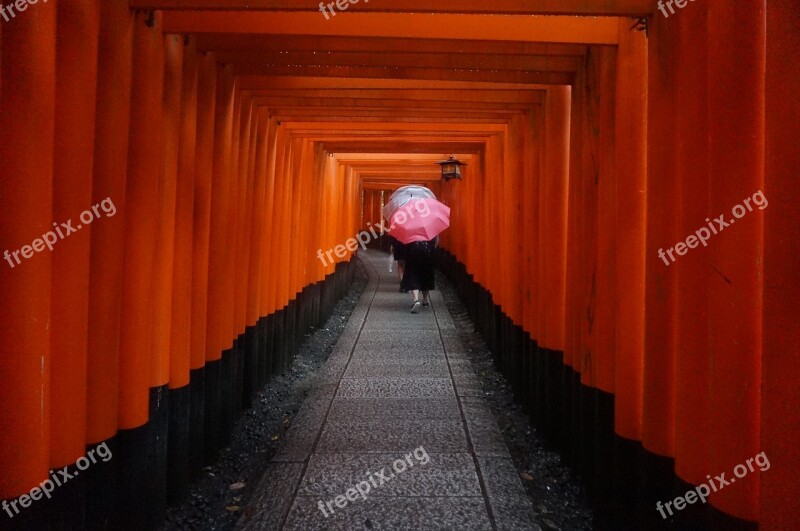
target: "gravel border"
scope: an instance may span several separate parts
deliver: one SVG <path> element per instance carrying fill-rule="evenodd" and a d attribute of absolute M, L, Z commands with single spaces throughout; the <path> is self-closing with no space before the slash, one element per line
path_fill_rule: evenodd
<path fill-rule="evenodd" d="M 201 531 L 226 531 L 234 529 L 243 509 L 247 506 L 258 484 L 309 391 L 314 377 L 329 357 L 368 283 L 368 277 L 361 260 L 355 260 L 356 268 L 353 282 L 347 295 L 337 303 L 330 319 L 320 328 L 307 334 L 291 368 L 283 374 L 273 378 L 254 400 L 254 407 L 242 413 L 234 428 L 230 446 L 222 450 L 217 463 L 204 469 L 198 481 L 191 488 L 189 498 L 183 505 L 169 509 L 162 531 L 194 530 Z"/>
<path fill-rule="evenodd" d="M 451 314 L 460 338 L 467 350 L 470 360 L 494 415 L 527 493 L 533 504 L 538 523 L 545 530 L 592 530 L 593 514 L 576 474 L 562 462 L 558 453 L 545 448 L 521 405 L 515 402 L 510 384 L 495 366 L 492 355 L 481 335 L 475 330 L 474 325 L 453 287 L 444 275 L 437 271 L 437 285 Z"/>

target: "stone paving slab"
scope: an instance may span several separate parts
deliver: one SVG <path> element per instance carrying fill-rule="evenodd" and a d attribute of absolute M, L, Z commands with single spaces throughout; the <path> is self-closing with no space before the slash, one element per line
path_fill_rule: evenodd
<path fill-rule="evenodd" d="M 244 515 L 239 523 L 239 529 L 246 531 L 254 531 L 280 529 L 283 521 L 293 504 L 294 492 L 302 480 L 304 466 L 300 463 L 270 463 L 249 507 L 245 508 Z M 270 510 L 263 510 L 266 506 Z"/>
<path fill-rule="evenodd" d="M 467 441 L 463 423 L 460 419 L 446 420 L 409 420 L 386 422 L 358 419 L 342 422 L 327 422 L 316 448 L 316 453 L 394 453 L 401 454 L 423 446 L 428 452 L 447 453 L 468 452 Z"/>
<path fill-rule="evenodd" d="M 316 374 L 312 388 L 239 523 L 238 529 L 357 530 L 361 529 L 446 530 L 538 530 L 531 505 L 452 319 L 439 291 L 431 293 L 432 306 L 410 315 L 410 295 L 399 293 L 396 274 L 385 271 L 386 255 L 369 251 L 361 255 L 370 275 L 368 286 L 325 366 Z M 353 488 L 367 479 L 376 483 L 363 498 Z M 412 453 L 416 450 L 430 459 L 425 464 Z"/>
<path fill-rule="evenodd" d="M 458 418 L 460 413 L 458 402 L 454 395 L 448 397 L 426 398 L 350 398 L 346 399 L 338 398 L 334 400 L 328 415 L 328 420 L 334 422 L 355 419 L 365 419 L 381 421 L 387 423 L 406 420 L 444 420 Z"/>
<path fill-rule="evenodd" d="M 328 501 L 365 481 L 376 480 L 377 488 L 368 485 L 370 497 L 418 496 L 423 497 L 446 497 L 483 496 L 472 456 L 468 453 L 458 454 L 424 454 L 419 457 L 428 457 L 423 460 L 414 455 L 406 462 L 402 456 L 398 465 L 398 454 L 343 455 L 337 454 L 312 456 L 298 492 L 300 496 L 316 497 Z M 414 465 L 399 473 L 402 465 L 408 465 L 409 461 Z"/>
<path fill-rule="evenodd" d="M 393 323 L 393 328 L 396 330 L 406 330 L 410 332 L 421 330 L 425 330 L 438 331 L 438 327 L 436 321 L 432 319 L 428 320 L 411 320 L 413 319 L 403 320 L 399 319 Z M 385 327 L 385 318 L 371 317 L 367 319 L 366 328 L 381 328 Z"/>
<path fill-rule="evenodd" d="M 398 378 L 450 378 L 450 369 L 445 359 L 413 357 L 401 357 L 396 361 L 389 361 L 355 360 L 350 363 L 343 378 L 365 378 L 369 377 Z"/>
<path fill-rule="evenodd" d="M 463 413 L 466 420 L 474 451 L 477 456 L 488 457 L 488 456 L 510 458 L 510 454 L 488 403 L 483 398 L 463 397 L 461 401 Z"/>
<path fill-rule="evenodd" d="M 351 378 L 341 380 L 338 392 L 336 396 L 340 398 L 423 398 L 449 396 L 454 394 L 453 382 L 448 378 L 381 378 L 359 379 Z"/>
<path fill-rule="evenodd" d="M 535 513 L 511 459 L 507 458 L 490 458 L 479 458 L 479 465 L 485 482 L 488 498 L 496 520 L 497 530 L 539 530 L 540 528 L 536 523 Z"/>
<path fill-rule="evenodd" d="M 422 330 L 414 334 L 410 334 L 406 331 L 402 331 L 392 328 L 388 328 L 385 322 L 382 329 L 368 329 L 364 330 L 359 338 L 357 347 L 361 349 L 388 348 L 400 348 L 410 350 L 422 347 L 426 347 L 435 346 L 442 350 L 441 336 L 437 330 Z"/>
<path fill-rule="evenodd" d="M 435 359 L 445 361 L 446 359 L 444 352 L 440 347 L 435 347 L 419 348 L 407 350 L 399 350 L 395 348 L 389 349 L 376 349 L 368 350 L 359 345 L 353 353 L 352 359 L 355 361 L 371 361 L 393 363 L 400 363 L 406 360 L 418 358 L 427 359 Z"/>
<path fill-rule="evenodd" d="M 319 499 L 298 497 L 284 529 L 305 531 L 310 530 L 401 530 L 484 531 L 493 527 L 488 516 L 484 499 L 480 497 L 468 498 L 426 498 L 418 497 L 369 499 L 365 502 L 355 502 L 340 510 L 335 507 L 337 513 L 326 518 L 318 507 Z"/>

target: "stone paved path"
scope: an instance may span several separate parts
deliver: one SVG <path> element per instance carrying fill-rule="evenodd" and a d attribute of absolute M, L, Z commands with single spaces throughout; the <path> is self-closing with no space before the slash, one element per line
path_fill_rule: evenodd
<path fill-rule="evenodd" d="M 440 293 L 432 292 L 432 306 L 410 315 L 410 295 L 400 293 L 396 274 L 387 272 L 387 255 L 370 251 L 361 255 L 371 279 L 343 334 L 300 411 L 239 524 L 242 530 L 283 529 L 360 529 L 537 530 L 533 510 Z"/>

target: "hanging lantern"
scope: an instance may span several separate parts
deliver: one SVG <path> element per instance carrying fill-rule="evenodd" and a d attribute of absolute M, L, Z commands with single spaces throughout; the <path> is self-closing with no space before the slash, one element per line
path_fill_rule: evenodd
<path fill-rule="evenodd" d="M 442 178 L 448 181 L 455 178 L 460 180 L 462 178 L 461 171 L 461 166 L 466 166 L 467 164 L 458 160 L 455 156 L 451 156 L 448 160 L 437 162 L 436 164 L 440 165 L 442 170 Z"/>

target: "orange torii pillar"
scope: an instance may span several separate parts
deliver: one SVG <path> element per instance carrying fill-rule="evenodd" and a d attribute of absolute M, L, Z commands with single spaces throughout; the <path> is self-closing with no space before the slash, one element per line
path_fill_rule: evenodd
<path fill-rule="evenodd" d="M 570 463 L 582 470 L 588 470 L 588 456 L 586 452 L 592 445 L 591 432 L 585 429 L 585 416 L 590 397 L 582 385 L 593 385 L 596 380 L 593 355 L 592 332 L 589 322 L 596 315 L 595 294 L 592 286 L 596 257 L 597 176 L 599 172 L 598 123 L 590 117 L 597 117 L 597 103 L 589 95 L 599 88 L 593 82 L 597 77 L 596 49 L 589 49 L 572 91 L 569 209 L 568 228 L 565 363 L 567 367 L 562 390 L 562 398 L 565 410 L 573 412 L 563 417 L 566 447 L 565 453 Z"/>
<path fill-rule="evenodd" d="M 737 466 L 760 453 L 760 401 L 762 330 L 763 214 L 758 210 L 737 222 L 732 214 L 732 209 L 764 188 L 765 38 L 765 13 L 763 3 L 742 4 L 733 9 L 723 0 L 708 0 L 708 85 L 714 96 L 709 98 L 709 165 L 710 169 L 709 200 L 710 218 L 724 214 L 724 221 L 736 223 L 715 236 L 709 247 L 709 259 L 715 270 L 708 285 L 710 378 L 709 453 L 710 475 L 728 471 L 729 478 Z M 758 520 L 759 477 L 754 474 L 726 487 L 710 497 L 711 504 L 728 514 L 750 521 Z"/>
<path fill-rule="evenodd" d="M 288 202 L 289 208 L 284 223 L 283 239 L 282 248 L 286 250 L 284 265 L 284 277 L 283 290 L 286 307 L 286 330 L 284 367 L 290 367 L 296 346 L 297 316 L 296 297 L 297 293 L 296 278 L 296 265 L 298 260 L 299 246 L 296 241 L 296 229 L 299 217 L 300 202 L 302 195 L 302 183 L 299 178 L 300 163 L 303 139 L 293 136 L 290 143 L 290 154 L 287 160 L 289 164 L 285 177 L 290 181 L 290 198 Z"/>
<path fill-rule="evenodd" d="M 236 91 L 233 120 L 233 133 L 230 158 L 231 164 L 229 177 L 231 181 L 231 191 L 230 204 L 232 208 L 228 210 L 228 237 L 231 244 L 231 251 L 228 255 L 229 280 L 231 288 L 230 294 L 226 301 L 227 306 L 226 325 L 229 338 L 222 356 L 222 407 L 221 434 L 223 445 L 227 443 L 229 427 L 232 427 L 240 396 L 236 394 L 236 389 L 241 387 L 240 383 L 243 358 L 242 338 L 246 305 L 246 287 L 248 259 L 247 245 L 249 241 L 246 220 L 249 214 L 247 202 L 249 191 L 252 151 L 254 143 L 254 126 L 253 100 L 248 92 Z"/>
<path fill-rule="evenodd" d="M 708 289 L 715 273 L 711 267 L 708 248 L 701 245 L 669 267 L 678 269 L 678 294 L 677 326 L 680 333 L 677 337 L 675 419 L 675 473 L 681 480 L 696 485 L 707 482 L 706 476 L 712 472 L 708 456 L 710 387 L 709 382 L 710 358 L 708 354 L 709 322 Z M 675 119 L 680 134 L 675 138 L 674 155 L 677 161 L 676 178 L 681 184 L 680 209 L 676 214 L 679 223 L 678 238 L 685 238 L 707 224 L 704 219 L 711 218 L 709 206 L 708 95 L 717 89 L 708 85 L 708 46 L 698 46 L 698 36 L 706 34 L 708 4 L 704 2 L 674 21 L 678 42 L 678 68 L 675 89 L 679 105 Z M 685 508 L 680 514 L 681 519 L 706 522 L 706 507 L 694 504 Z"/>
<path fill-rule="evenodd" d="M 771 467 L 760 475 L 760 527 L 766 531 L 789 529 L 800 523 L 800 499 L 797 495 L 797 472 L 800 468 L 800 450 L 797 445 L 800 435 L 800 417 L 796 411 L 800 401 L 800 365 L 797 355 L 800 350 L 800 333 L 797 316 L 800 305 L 800 253 L 797 246 L 800 239 L 800 212 L 794 199 L 800 196 L 800 181 L 796 172 L 800 166 L 800 149 L 796 140 L 796 125 L 800 120 L 800 110 L 796 99 L 800 89 L 800 64 L 792 59 L 800 47 L 800 13 L 794 0 L 771 0 L 767 8 L 766 147 L 765 195 L 771 202 L 764 212 L 764 290 L 761 422 L 761 448 L 771 462 Z"/>
<path fill-rule="evenodd" d="M 581 352 L 580 339 L 581 306 L 579 302 L 581 274 L 579 253 L 581 248 L 580 227 L 583 213 L 581 187 L 584 180 L 581 171 L 583 164 L 583 151 L 590 146 L 585 146 L 584 121 L 586 102 L 585 89 L 586 77 L 585 68 L 580 68 L 571 92 L 570 134 L 569 187 L 567 194 L 569 209 L 567 225 L 566 280 L 565 309 L 565 338 L 563 359 L 564 371 L 560 388 L 561 394 L 562 414 L 558 431 L 565 455 L 571 459 L 574 453 L 572 427 L 573 396 L 572 391 L 579 377 L 577 371 L 580 367 Z"/>
<path fill-rule="evenodd" d="M 520 252 L 520 270 L 528 278 L 522 287 L 521 321 L 523 336 L 519 355 L 522 359 L 521 379 L 523 404 L 529 415 L 534 416 L 538 404 L 537 399 L 540 390 L 537 377 L 540 373 L 539 368 L 544 357 L 541 347 L 545 342 L 546 302 L 542 294 L 546 290 L 543 286 L 546 269 L 544 259 L 548 236 L 544 233 L 547 205 L 544 205 L 546 189 L 546 165 L 544 157 L 547 134 L 546 96 L 544 105 L 538 105 L 520 115 L 524 123 L 521 156 L 523 178 L 521 188 L 524 200 L 521 209 L 521 229 L 519 233 L 523 246 Z M 542 249 L 541 253 L 532 252 L 533 247 Z"/>
<path fill-rule="evenodd" d="M 540 204 L 539 211 L 539 231 L 540 253 L 538 257 L 541 280 L 538 291 L 543 316 L 538 322 L 538 347 L 535 380 L 530 383 L 535 388 L 534 405 L 534 417 L 542 427 L 547 438 L 559 441 L 559 428 L 561 419 L 566 413 L 562 405 L 559 383 L 563 376 L 565 337 L 565 305 L 566 301 L 568 193 L 570 184 L 569 165 L 570 150 L 571 86 L 549 88 L 546 95 L 544 136 L 542 154 L 544 166 L 539 187 Z"/>
<path fill-rule="evenodd" d="M 75 228 L 82 227 L 56 249 L 52 257 L 52 294 L 51 343 L 52 365 L 51 396 L 51 439 L 50 464 L 54 469 L 70 465 L 85 454 L 87 438 L 87 355 L 88 334 L 91 222 L 101 223 L 117 214 L 117 208 L 110 196 L 97 203 L 92 202 L 92 184 L 99 28 L 99 8 L 96 1 L 80 4 L 58 3 L 56 87 L 57 91 L 53 193 L 53 217 L 57 223 L 73 219 Z M 83 527 L 82 513 L 68 510 L 71 506 L 83 504 L 85 475 L 58 495 L 52 508 L 53 514 L 64 514 L 61 524 Z"/>
<path fill-rule="evenodd" d="M 205 53 L 198 56 L 197 89 L 197 127 L 195 165 L 193 244 L 192 259 L 192 312 L 190 328 L 191 332 L 191 397 L 190 458 L 192 470 L 200 470 L 204 460 L 204 450 L 206 398 L 206 365 L 207 347 L 211 342 L 212 323 L 208 321 L 209 311 L 209 276 L 211 256 L 210 252 L 212 228 L 212 196 L 216 207 L 225 206 L 226 196 L 220 182 L 213 179 L 215 140 L 215 124 L 217 89 L 216 84 L 216 62 L 213 54 Z"/>
<path fill-rule="evenodd" d="M 642 32 L 631 32 L 627 21 L 620 21 L 620 43 L 617 53 L 616 110 L 616 172 L 617 176 L 615 265 L 616 269 L 615 347 L 616 353 L 615 432 L 627 440 L 640 440 L 642 423 L 642 358 L 644 323 L 644 305 L 647 147 L 647 40 Z"/>
<path fill-rule="evenodd" d="M 675 365 L 677 346 L 677 324 L 678 282 L 677 267 L 662 260 L 659 250 L 663 248 L 664 253 L 680 239 L 677 214 L 680 204 L 680 184 L 676 179 L 677 169 L 673 140 L 678 136 L 675 119 L 679 106 L 675 94 L 677 60 L 676 56 L 677 42 L 673 21 L 657 15 L 650 25 L 649 51 L 648 124 L 647 242 L 645 257 L 646 271 L 642 439 L 646 461 L 646 483 L 640 500 L 642 517 L 647 519 L 660 518 L 655 510 L 656 502 L 671 499 L 672 460 L 668 458 L 674 455 L 675 405 Z"/>
<path fill-rule="evenodd" d="M 643 362 L 645 316 L 645 276 L 647 185 L 647 89 L 648 42 L 643 32 L 631 31 L 629 23 L 623 20 L 620 24 L 620 43 L 617 50 L 616 73 L 616 205 L 614 262 L 616 288 L 613 294 L 615 301 L 614 313 L 615 345 L 614 428 L 615 434 L 613 486 L 607 503 L 614 503 L 618 508 L 630 500 L 640 481 L 640 467 L 633 466 L 641 449 L 642 427 Z M 631 513 L 622 508 L 617 514 Z"/>
<path fill-rule="evenodd" d="M 212 462 L 221 447 L 222 384 L 222 353 L 230 348 L 229 306 L 228 301 L 232 293 L 232 273 L 229 266 L 231 249 L 228 226 L 229 210 L 233 208 L 232 199 L 232 179 L 230 173 L 231 143 L 233 127 L 234 85 L 228 73 L 221 69 L 216 69 L 215 112 L 213 163 L 210 218 L 207 329 L 205 381 L 204 428 L 204 457 L 207 462 Z M 214 64 L 213 56 L 205 59 Z M 203 68 L 212 68 L 203 62 Z"/>
<path fill-rule="evenodd" d="M 524 291 L 526 284 L 535 282 L 537 277 L 535 274 L 527 278 L 518 279 L 519 271 L 524 271 L 524 247 L 530 244 L 522 238 L 525 229 L 519 230 L 524 227 L 523 196 L 518 192 L 524 188 L 525 181 L 532 178 L 523 173 L 525 151 L 524 146 L 526 124 L 522 116 L 514 115 L 509 121 L 504 152 L 505 157 L 504 168 L 506 175 L 503 192 L 503 222 L 502 231 L 508 243 L 509 256 L 506 264 L 508 275 L 503 275 L 508 298 L 504 311 L 505 315 L 504 322 L 501 332 L 506 350 L 512 354 L 509 360 L 510 379 L 515 396 L 521 400 L 524 395 L 523 388 L 524 360 L 522 352 L 524 342 L 525 304 Z"/>
<path fill-rule="evenodd" d="M 4 175 L 0 190 L 4 203 L 0 215 L 3 261 L 0 265 L 0 289 L 4 296 L 0 311 L 0 374 L 11 375 L 0 388 L 0 422 L 4 427 L 0 432 L 0 458 L 4 471 L 0 478 L 0 499 L 5 500 L 19 497 L 47 478 L 50 467 L 50 380 L 51 255 L 49 251 L 33 253 L 34 240 L 53 229 L 53 162 L 56 101 L 56 5 L 51 3 L 19 14 L 12 24 L 3 23 L 0 32 L 0 86 L 4 95 L 0 99 L 0 154 Z M 22 506 L 23 516 L 16 514 L 17 522 L 26 517 Z"/>
<path fill-rule="evenodd" d="M 133 31 L 134 18 L 126 0 L 100 1 L 100 21 L 97 94 L 92 193 L 93 205 L 110 197 L 119 213 L 92 226 L 89 297 L 87 369 L 87 440 L 89 444 L 106 443 L 115 457 L 119 419 L 119 368 L 123 271 L 125 248 L 125 210 L 131 104 Z M 89 474 L 86 501 L 86 519 L 89 524 L 112 521 L 117 502 L 119 459 L 94 464 Z"/>
<path fill-rule="evenodd" d="M 241 403 L 241 389 L 243 384 L 245 328 L 249 271 L 250 240 L 252 213 L 251 204 L 253 193 L 255 149 L 257 140 L 257 117 L 255 104 L 251 94 L 243 91 L 241 95 L 238 148 L 235 135 L 233 143 L 232 160 L 236 183 L 236 208 L 228 213 L 234 232 L 228 235 L 234 237 L 235 253 L 231 253 L 234 281 L 232 302 L 232 328 L 230 332 L 233 339 L 233 344 L 224 366 L 226 371 L 224 393 L 223 426 L 224 432 L 231 426 Z M 227 443 L 227 432 L 223 434 L 223 441 Z"/>
<path fill-rule="evenodd" d="M 313 234 L 309 231 L 314 229 L 313 218 L 315 210 L 310 202 L 314 197 L 313 179 L 314 175 L 313 168 L 315 164 L 314 157 L 314 146 L 311 141 L 304 139 L 301 146 L 300 153 L 299 177 L 301 186 L 299 194 L 300 203 L 295 219 L 294 231 L 295 242 L 298 252 L 297 265 L 293 270 L 295 275 L 296 289 L 297 317 L 295 335 L 295 352 L 299 348 L 309 320 L 309 290 L 311 282 L 308 265 L 312 260 L 316 260 L 316 253 L 310 249 L 313 245 Z M 353 203 L 351 212 L 356 213 L 358 210 Z"/>
<path fill-rule="evenodd" d="M 177 35 L 165 35 L 163 39 L 163 80 L 161 152 L 158 185 L 158 222 L 155 243 L 152 284 L 153 296 L 151 314 L 153 331 L 151 369 L 151 388 L 154 396 L 151 402 L 150 428 L 159 439 L 168 438 L 170 421 L 169 388 L 171 372 L 171 350 L 175 240 L 176 204 L 180 141 L 183 64 L 183 39 Z M 163 515 L 167 509 L 168 459 L 168 443 L 159 443 L 150 454 L 152 504 L 149 510 L 155 515 Z M 175 383 L 180 387 L 187 377 L 179 374 Z M 176 358 L 174 363 L 180 363 L 182 359 Z"/>
<path fill-rule="evenodd" d="M 226 83 L 232 83 L 234 94 L 234 102 L 231 135 L 229 139 L 230 147 L 228 151 L 230 191 L 227 224 L 227 240 L 231 248 L 227 255 L 226 275 L 225 280 L 229 288 L 225 301 L 225 310 L 224 349 L 221 356 L 221 406 L 220 435 L 223 446 L 227 443 L 230 428 L 234 421 L 234 389 L 236 385 L 241 358 L 239 336 L 243 329 L 243 295 L 242 291 L 244 254 L 243 243 L 245 241 L 244 224 L 248 177 L 248 164 L 251 145 L 250 136 L 252 129 L 252 102 L 249 96 L 237 88 L 231 67 L 227 65 L 219 70 Z"/>
<path fill-rule="evenodd" d="M 273 310 L 270 306 L 270 284 L 271 266 L 276 250 L 271 242 L 273 213 L 276 207 L 275 201 L 276 183 L 275 165 L 277 154 L 278 122 L 274 119 L 270 119 L 268 125 L 266 157 L 265 195 L 262 209 L 259 213 L 262 225 L 261 238 L 261 259 L 259 288 L 260 292 L 258 303 L 259 328 L 258 351 L 258 376 L 260 385 L 266 383 L 272 374 L 272 368 Z"/>
<path fill-rule="evenodd" d="M 589 49 L 583 67 L 573 88 L 572 137 L 574 142 L 570 170 L 570 219 L 568 257 L 573 277 L 567 284 L 574 283 L 567 301 L 569 316 L 567 335 L 572 367 L 580 375 L 579 382 L 575 374 L 567 389 L 574 413 L 571 419 L 571 458 L 580 468 L 592 473 L 595 486 L 609 478 L 608 460 L 599 457 L 609 452 L 613 433 L 613 402 L 615 355 L 613 351 L 613 299 L 600 284 L 613 284 L 613 231 L 615 180 L 615 85 L 616 51 L 612 48 L 594 47 Z"/>
<path fill-rule="evenodd" d="M 284 319 L 283 304 L 279 292 L 281 281 L 281 266 L 280 259 L 283 254 L 283 248 L 280 240 L 281 230 L 281 220 L 286 207 L 286 192 L 287 180 L 284 175 L 284 162 L 286 154 L 286 142 L 287 134 L 286 129 L 279 124 L 277 128 L 274 169 L 274 178 L 273 207 L 270 212 L 269 235 L 269 246 L 271 250 L 271 257 L 269 261 L 269 273 L 266 280 L 269 286 L 269 305 L 270 322 L 268 326 L 268 350 L 270 354 L 270 374 L 279 374 L 283 367 L 282 349 L 284 344 Z"/>
<path fill-rule="evenodd" d="M 194 203 L 195 176 L 196 170 L 198 69 L 199 59 L 191 39 L 171 35 L 166 37 L 168 55 L 165 85 L 165 113 L 169 103 L 177 107 L 168 111 L 175 114 L 169 129 L 173 138 L 169 144 L 174 151 L 168 162 L 170 171 L 176 175 L 173 280 L 169 357 L 169 428 L 167 473 L 168 499 L 173 502 L 181 501 L 187 492 L 191 474 L 191 426 L 192 422 L 191 393 L 192 376 L 191 369 L 192 334 L 191 329 L 192 314 Z M 182 47 L 182 57 L 176 48 Z M 182 79 L 179 84 L 176 78 L 179 74 Z"/>
<path fill-rule="evenodd" d="M 119 459 L 120 501 L 120 517 L 122 521 L 143 527 L 156 525 L 162 516 L 149 510 L 160 505 L 159 495 L 164 493 L 155 470 L 151 468 L 150 452 L 157 453 L 166 436 L 166 425 L 160 426 L 148 421 L 163 418 L 165 412 L 159 411 L 161 388 L 152 389 L 154 379 L 153 338 L 153 292 L 155 244 L 159 225 L 159 183 L 162 155 L 161 134 L 163 102 L 164 48 L 160 14 L 138 13 L 135 20 L 130 137 L 125 215 L 125 246 L 122 299 L 122 320 L 120 350 L 119 452 L 114 459 Z"/>
<path fill-rule="evenodd" d="M 543 370 L 545 355 L 543 346 L 546 342 L 546 301 L 543 295 L 545 291 L 546 261 L 548 240 L 546 230 L 548 204 L 545 199 L 548 171 L 546 159 L 548 135 L 548 124 L 547 94 L 542 105 L 537 105 L 522 115 L 525 122 L 522 155 L 522 171 L 524 175 L 521 190 L 526 201 L 522 205 L 520 234 L 524 247 L 521 251 L 521 261 L 520 270 L 527 279 L 522 282 L 522 324 L 525 335 L 520 353 L 522 364 L 523 403 L 532 419 L 542 413 L 540 398 L 539 376 L 544 374 Z M 553 145 L 556 158 L 560 152 L 557 147 Z M 542 252 L 532 252 L 539 248 Z"/>
<path fill-rule="evenodd" d="M 250 249 L 247 275 L 246 326 L 244 339 L 243 390 L 244 407 L 249 408 L 262 383 L 259 371 L 260 336 L 258 330 L 260 307 L 263 233 L 265 229 L 264 214 L 267 174 L 269 131 L 270 122 L 268 109 L 264 107 L 256 107 L 256 146 L 254 162 L 254 179 L 251 185 L 252 192 L 249 207 L 252 213 L 250 217 L 250 236 L 248 244 Z"/>

